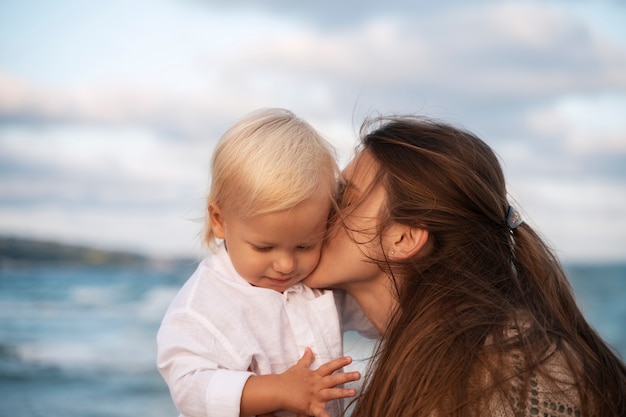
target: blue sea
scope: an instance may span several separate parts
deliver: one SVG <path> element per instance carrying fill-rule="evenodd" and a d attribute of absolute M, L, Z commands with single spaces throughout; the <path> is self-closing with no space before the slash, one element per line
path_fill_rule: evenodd
<path fill-rule="evenodd" d="M 132 416 L 173 417 L 177 415 L 166 386 L 155 368 L 155 335 L 162 317 L 171 299 L 196 266 L 191 264 L 176 268 L 138 267 L 113 267 L 0 265 L 0 416 L 24 417 L 51 416 L 76 417 L 128 417 Z M 626 357 L 626 264 L 606 265 L 569 265 L 567 269 L 580 304 L 589 320 L 622 357 Z M 349 338 L 346 353 L 358 356 L 364 345 L 362 341 Z"/>

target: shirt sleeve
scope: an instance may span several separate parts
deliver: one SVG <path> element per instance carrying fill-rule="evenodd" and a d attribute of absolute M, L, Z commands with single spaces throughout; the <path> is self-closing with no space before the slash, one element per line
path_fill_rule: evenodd
<path fill-rule="evenodd" d="M 175 405 L 179 412 L 186 417 L 239 417 L 241 396 L 246 381 L 254 373 L 235 369 L 242 368 L 234 365 L 240 358 L 233 358 L 233 353 L 229 351 L 229 344 L 222 340 L 219 333 L 210 328 L 210 323 L 205 322 L 185 311 L 167 312 L 157 335 L 157 366 L 168 386 Z"/>

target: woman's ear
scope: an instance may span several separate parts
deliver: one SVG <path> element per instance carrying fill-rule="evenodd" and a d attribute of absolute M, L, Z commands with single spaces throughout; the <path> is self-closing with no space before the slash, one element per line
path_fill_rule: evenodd
<path fill-rule="evenodd" d="M 224 220 L 220 206 L 215 203 L 210 203 L 208 206 L 208 211 L 210 224 L 214 235 L 220 239 L 225 239 L 224 226 Z"/>
<path fill-rule="evenodd" d="M 391 260 L 402 260 L 413 256 L 419 252 L 424 247 L 428 241 L 429 234 L 426 229 L 399 224 L 394 224 L 390 229 L 387 235 L 389 239 L 387 247 L 388 252 L 387 257 Z"/>

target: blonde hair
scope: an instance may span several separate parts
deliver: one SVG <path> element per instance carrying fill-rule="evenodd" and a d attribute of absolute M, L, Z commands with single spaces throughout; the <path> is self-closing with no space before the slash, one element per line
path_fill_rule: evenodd
<path fill-rule="evenodd" d="M 205 244 L 211 249 L 215 247 L 216 241 L 209 219 L 208 206 L 216 204 L 226 211 L 235 210 L 244 220 L 259 215 L 289 209 L 320 192 L 327 193 L 330 199 L 335 193 L 339 169 L 336 162 L 334 149 L 312 126 L 285 109 L 269 108 L 255 111 L 241 119 L 225 132 L 215 148 L 211 163 L 211 183 L 208 197 L 204 236 Z"/>

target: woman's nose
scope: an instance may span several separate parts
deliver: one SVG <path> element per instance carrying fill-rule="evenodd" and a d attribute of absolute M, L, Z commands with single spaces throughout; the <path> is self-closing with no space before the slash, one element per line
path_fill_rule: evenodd
<path fill-rule="evenodd" d="M 294 271 L 296 264 L 295 257 L 291 254 L 281 254 L 274 262 L 274 270 L 282 274 L 288 274 Z"/>

